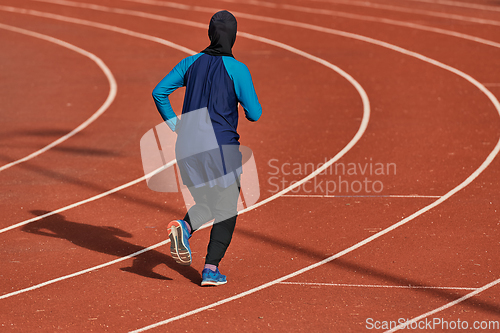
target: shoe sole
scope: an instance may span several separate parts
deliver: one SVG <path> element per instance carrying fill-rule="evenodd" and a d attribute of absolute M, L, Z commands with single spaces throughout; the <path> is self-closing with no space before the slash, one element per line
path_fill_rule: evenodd
<path fill-rule="evenodd" d="M 227 281 L 220 282 L 216 281 L 202 281 L 201 284 L 201 286 L 217 286 L 222 285 L 227 283 Z"/>
<path fill-rule="evenodd" d="M 170 251 L 173 258 L 178 264 L 183 265 L 187 265 L 185 266 L 191 265 L 192 259 L 189 251 L 184 242 L 183 232 L 179 222 L 175 221 L 169 223 L 168 228 L 169 234 L 169 238 L 171 242 Z"/>

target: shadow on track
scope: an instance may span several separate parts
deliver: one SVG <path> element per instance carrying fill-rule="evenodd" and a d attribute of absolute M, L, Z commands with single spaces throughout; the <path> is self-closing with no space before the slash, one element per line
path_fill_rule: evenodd
<path fill-rule="evenodd" d="M 96 226 L 69 221 L 61 214 L 56 214 L 38 221 L 30 223 L 22 228 L 22 231 L 29 233 L 68 240 L 73 244 L 86 249 L 119 257 L 123 257 L 144 249 L 144 247 L 133 244 L 121 239 L 122 238 L 133 238 L 132 234 L 115 227 Z M 132 266 L 121 268 L 121 270 L 133 273 L 145 277 L 166 280 L 172 280 L 152 271 L 158 265 L 163 264 L 178 272 L 193 283 L 199 285 L 201 281 L 201 275 L 197 270 L 189 266 L 182 266 L 178 264 L 169 256 L 155 250 L 150 250 L 135 257 Z M 48 211 L 38 210 L 33 210 L 29 212 L 37 216 L 48 213 Z"/>
<path fill-rule="evenodd" d="M 329 262 L 328 265 L 355 273 L 377 278 L 385 282 L 389 282 L 395 285 L 427 287 L 434 287 L 422 283 L 418 281 L 403 277 L 392 275 L 386 272 L 369 267 L 363 266 L 359 264 L 350 262 L 344 259 L 339 258 Z M 245 237 L 251 238 L 257 241 L 262 241 L 273 244 L 280 247 L 291 251 L 292 253 L 304 255 L 319 261 L 323 260 L 331 256 L 330 254 L 321 253 L 312 249 L 303 247 L 277 238 L 267 236 L 257 232 L 245 229 L 240 227 L 235 229 L 235 233 L 239 234 Z M 500 305 L 478 299 L 473 297 L 462 302 L 461 304 L 486 312 L 496 315 L 500 314 Z M 448 302 L 454 301 L 462 296 L 450 291 L 439 289 L 430 289 L 418 288 L 413 291 L 421 293 L 425 293 L 431 296 L 443 299 Z"/>
<path fill-rule="evenodd" d="M 55 180 L 58 180 L 62 182 L 71 184 L 96 191 L 96 194 L 107 192 L 112 189 L 88 181 L 84 181 L 74 176 L 55 171 L 51 169 L 35 165 L 31 160 L 16 166 Z M 150 201 L 130 193 L 125 196 L 120 193 L 120 191 L 112 193 L 108 196 L 113 197 L 143 206 L 171 213 L 173 215 L 185 215 L 185 211 L 184 211 L 178 207 L 168 207 L 166 203 L 162 204 Z M 9 159 L 5 156 L 0 154 L 0 161 L 9 161 Z M 96 153 L 91 151 L 86 151 L 90 154 Z"/>

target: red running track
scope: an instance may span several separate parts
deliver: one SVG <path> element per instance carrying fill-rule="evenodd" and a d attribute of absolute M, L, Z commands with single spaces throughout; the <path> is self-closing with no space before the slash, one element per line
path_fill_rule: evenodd
<path fill-rule="evenodd" d="M 89 8 L 86 2 L 4 0 L 0 2 L 0 31 L 2 66 L 0 158 L 2 166 L 30 155 L 78 127 L 93 115 L 111 95 L 110 77 L 92 59 L 56 43 L 8 27 L 20 28 L 67 42 L 99 58 L 117 82 L 117 94 L 108 108 L 86 127 L 63 142 L 29 160 L 1 171 L 1 221 L 0 320 L 2 331 L 131 331 L 159 324 L 150 331 L 255 331 L 259 330 L 351 332 L 366 331 L 372 323 L 395 322 L 400 318 L 488 324 L 500 321 L 498 249 L 499 240 L 498 145 L 500 134 L 499 97 L 500 9 L 488 1 L 465 2 L 381 1 L 347 3 L 343 1 L 215 2 L 186 1 L 181 7 L 165 2 L 109 0 L 92 2 L 101 6 Z M 248 64 L 265 114 L 256 124 L 240 121 L 241 142 L 254 150 L 260 179 L 261 201 L 305 177 L 326 160 L 337 163 L 299 187 L 242 214 L 228 252 L 220 267 L 230 283 L 216 288 L 199 288 L 209 230 L 198 231 L 192 239 L 193 266 L 178 267 L 168 255 L 168 246 L 146 249 L 167 239 L 165 224 L 185 213 L 181 194 L 154 192 L 143 181 L 86 203 L 81 202 L 143 177 L 138 140 L 161 120 L 151 99 L 151 89 L 189 51 L 159 43 L 158 37 L 196 52 L 207 46 L 206 27 L 211 15 L 221 7 L 236 13 L 240 31 L 281 43 L 273 45 L 240 34 L 234 49 L 236 58 Z M 369 105 L 350 81 L 318 60 L 330 63 L 349 74 L 368 96 Z M 171 96 L 175 111 L 182 106 L 182 90 Z M 27 224 L 28 220 L 63 208 L 60 212 Z M 325 188 L 339 183 L 339 175 L 350 188 Z M 366 187 L 357 192 L 357 185 L 375 184 L 384 188 Z M 202 26 L 171 20 L 166 17 L 195 22 Z M 125 258 L 143 249 L 142 255 Z M 24 226 L 5 229 L 24 221 Z"/>

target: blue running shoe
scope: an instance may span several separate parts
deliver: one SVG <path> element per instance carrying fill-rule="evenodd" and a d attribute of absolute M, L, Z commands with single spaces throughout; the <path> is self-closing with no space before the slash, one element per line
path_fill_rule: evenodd
<path fill-rule="evenodd" d="M 202 279 L 201 286 L 216 286 L 221 285 L 227 283 L 226 276 L 221 274 L 217 268 L 215 272 L 207 268 L 205 268 L 202 272 Z"/>
<path fill-rule="evenodd" d="M 171 243 L 170 249 L 172 257 L 178 264 L 185 265 L 190 265 L 192 261 L 190 246 L 188 240 L 191 236 L 189 232 L 185 221 L 181 220 L 174 220 L 168 224 L 168 228 L 169 236 Z"/>

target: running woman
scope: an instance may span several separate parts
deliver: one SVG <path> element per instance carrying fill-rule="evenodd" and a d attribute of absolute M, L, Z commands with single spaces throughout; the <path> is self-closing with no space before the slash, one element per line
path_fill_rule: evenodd
<path fill-rule="evenodd" d="M 168 226 L 172 257 L 181 265 L 190 265 L 192 261 L 189 240 L 194 232 L 204 224 L 214 219 L 202 276 L 201 286 L 226 284 L 227 278 L 219 272 L 218 267 L 231 241 L 237 219 L 237 205 L 240 189 L 239 182 L 241 171 L 242 158 L 239 151 L 238 116 L 238 102 L 243 106 L 247 120 L 257 121 L 263 112 L 257 97 L 249 70 L 245 65 L 234 58 L 232 48 L 236 40 L 237 22 L 234 16 L 228 11 L 221 11 L 214 14 L 210 22 L 208 31 L 210 45 L 200 53 L 183 59 L 173 69 L 153 90 L 153 96 L 157 109 L 171 130 L 177 132 L 176 152 L 177 162 L 183 183 L 188 187 L 195 202 L 183 219 L 170 222 Z M 208 112 L 210 126 L 215 136 L 215 150 L 213 145 L 197 154 L 186 154 L 185 151 L 198 152 L 203 145 L 211 140 L 185 123 L 189 113 L 195 114 L 201 111 Z M 179 121 L 171 106 L 168 96 L 178 88 L 186 86 L 181 120 Z M 189 122 L 194 123 L 204 122 L 202 118 Z"/>

